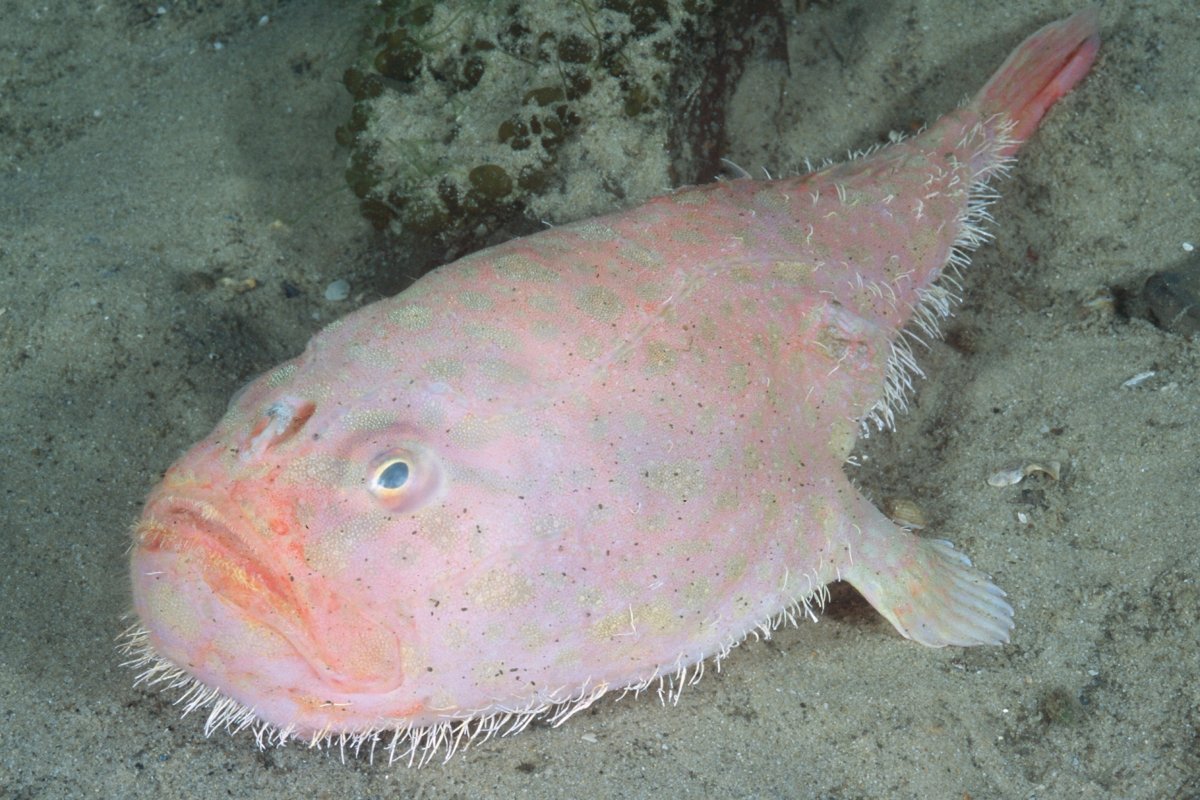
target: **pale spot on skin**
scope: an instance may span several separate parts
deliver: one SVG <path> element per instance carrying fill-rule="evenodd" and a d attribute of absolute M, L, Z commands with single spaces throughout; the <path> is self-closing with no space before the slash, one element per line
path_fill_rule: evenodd
<path fill-rule="evenodd" d="M 310 567 L 326 575 L 338 574 L 346 568 L 353 552 L 363 541 L 375 536 L 387 529 L 388 519 L 386 515 L 378 511 L 364 511 L 352 517 L 342 526 L 327 531 L 321 536 L 311 541 L 305 549 L 305 560 Z"/>
<path fill-rule="evenodd" d="M 829 450 L 836 456 L 843 460 L 850 454 L 858 437 L 860 430 L 859 424 L 855 420 L 847 419 L 835 422 L 831 427 L 828 443 Z"/>
<path fill-rule="evenodd" d="M 729 391 L 735 395 L 739 395 L 749 388 L 750 384 L 749 370 L 748 365 L 741 363 L 737 363 L 729 366 L 727 370 L 727 386 Z"/>
<path fill-rule="evenodd" d="M 775 529 L 779 522 L 779 518 L 781 507 L 775 494 L 769 491 L 764 490 L 759 493 L 758 501 L 761 505 L 762 513 L 761 530 L 771 530 Z"/>
<path fill-rule="evenodd" d="M 359 342 L 352 342 L 347 345 L 347 359 L 369 367 L 382 367 L 390 363 L 395 357 L 395 350 L 386 346 L 376 343 L 367 344 Z"/>
<path fill-rule="evenodd" d="M 612 614 L 598 621 L 591 626 L 590 632 L 593 638 L 599 640 L 619 639 L 623 637 L 667 635 L 675 632 L 677 627 L 677 618 L 664 603 L 646 603 L 629 607 L 623 611 Z"/>
<path fill-rule="evenodd" d="M 711 202 L 711 198 L 708 192 L 687 191 L 680 192 L 671 196 L 677 205 L 688 206 L 704 206 Z"/>
<path fill-rule="evenodd" d="M 576 603 L 581 608 L 595 611 L 600 609 L 603 604 L 603 596 L 599 590 L 591 589 L 579 592 L 576 596 Z"/>
<path fill-rule="evenodd" d="M 439 428 L 443 426 L 446 416 L 445 406 L 432 397 L 423 397 L 416 409 L 418 424 L 426 428 Z"/>
<path fill-rule="evenodd" d="M 298 484 L 314 484 L 336 486 L 345 486 L 350 475 L 357 465 L 343 458 L 319 453 L 297 457 L 290 462 L 280 476 L 282 480 Z"/>
<path fill-rule="evenodd" d="M 779 233 L 785 243 L 795 248 L 802 248 L 810 245 L 814 230 L 811 225 L 805 225 L 803 226 L 786 228 Z"/>
<path fill-rule="evenodd" d="M 551 342 L 556 341 L 563 335 L 563 327 L 554 321 L 538 319 L 532 322 L 530 331 L 534 337 L 542 342 Z"/>
<path fill-rule="evenodd" d="M 703 232 L 687 227 L 671 229 L 670 234 L 670 238 L 675 241 L 687 245 L 703 245 L 708 243 L 708 237 Z"/>
<path fill-rule="evenodd" d="M 422 539 L 438 548 L 441 552 L 448 553 L 463 543 L 463 534 L 458 522 L 454 515 L 444 507 L 439 506 L 430 508 L 423 508 L 414 513 L 414 527 Z"/>
<path fill-rule="evenodd" d="M 492 265 L 500 279 L 516 282 L 552 283 L 560 279 L 557 272 L 539 264 L 524 256 L 511 254 L 497 257 Z"/>
<path fill-rule="evenodd" d="M 742 459 L 747 470 L 754 471 L 762 468 L 764 461 L 759 448 L 753 444 L 747 444 L 744 449 Z"/>
<path fill-rule="evenodd" d="M 684 502 L 699 497 L 705 488 L 706 482 L 703 467 L 691 461 L 678 461 L 659 464 L 649 469 L 646 478 L 647 486 L 652 489 Z"/>
<path fill-rule="evenodd" d="M 410 643 L 401 643 L 398 649 L 400 657 L 401 673 L 406 676 L 413 676 L 424 672 L 425 657 L 423 649 L 414 646 Z"/>
<path fill-rule="evenodd" d="M 703 537 L 687 538 L 673 542 L 670 554 L 674 557 L 690 557 L 696 559 L 705 560 L 713 554 L 716 550 L 714 543 Z"/>
<path fill-rule="evenodd" d="M 754 199 L 755 205 L 769 212 L 784 213 L 790 208 L 790 200 L 788 196 L 782 192 L 772 191 L 761 191 L 755 194 Z"/>
<path fill-rule="evenodd" d="M 734 488 L 724 488 L 716 495 L 715 505 L 718 511 L 727 511 L 735 509 L 739 507 L 741 500 L 741 494 Z"/>
<path fill-rule="evenodd" d="M 624 309 L 624 305 L 617 293 L 605 286 L 589 286 L 576 293 L 576 302 L 579 308 L 587 315 L 600 322 L 609 323 L 615 322 L 620 316 Z"/>
<path fill-rule="evenodd" d="M 638 530 L 652 535 L 666 531 L 670 529 L 671 520 L 665 514 L 659 513 L 643 513 L 638 516 Z"/>
<path fill-rule="evenodd" d="M 276 388 L 284 384 L 292 377 L 296 370 L 296 365 L 293 363 L 287 363 L 273 370 L 269 375 L 267 379 L 267 385 L 273 388 Z"/>
<path fill-rule="evenodd" d="M 429 377 L 439 380 L 450 380 L 460 378 L 465 374 L 465 367 L 462 361 L 456 358 L 433 358 L 426 363 L 425 370 Z"/>
<path fill-rule="evenodd" d="M 637 298 L 642 301 L 654 303 L 661 303 L 665 301 L 667 297 L 661 282 L 657 281 L 641 283 L 637 285 L 634 291 Z"/>
<path fill-rule="evenodd" d="M 861 205 L 869 205 L 875 202 L 877 198 L 873 195 L 864 191 L 847 188 L 843 190 L 843 205 L 849 207 Z"/>
<path fill-rule="evenodd" d="M 532 535 L 539 540 L 559 539 L 568 531 L 568 524 L 565 519 L 557 516 L 544 514 L 533 518 Z"/>
<path fill-rule="evenodd" d="M 682 595 L 687 606 L 694 608 L 704 607 L 703 605 L 713 593 L 713 586 L 710 580 L 704 577 L 698 577 L 693 580 L 683 588 Z"/>
<path fill-rule="evenodd" d="M 527 623 L 520 626 L 518 630 L 518 636 L 525 642 L 528 647 L 538 649 L 546 647 L 552 640 L 552 634 L 543 627 L 533 623 Z"/>
<path fill-rule="evenodd" d="M 651 375 L 661 375 L 672 371 L 676 366 L 678 358 L 676 351 L 666 343 L 658 341 L 651 341 L 646 344 L 645 351 L 645 371 Z"/>
<path fill-rule="evenodd" d="M 185 638 L 196 638 L 204 628 L 206 621 L 199 616 L 197 610 L 180 595 L 170 581 L 156 581 L 149 584 L 146 590 L 146 600 L 160 613 L 164 624 L 172 630 L 173 634 Z"/>
<path fill-rule="evenodd" d="M 529 584 L 524 578 L 495 568 L 469 584 L 466 592 L 475 602 L 482 603 L 492 608 L 505 609 L 514 609 L 527 603 L 532 593 Z"/>
<path fill-rule="evenodd" d="M 359 409 L 347 413 L 344 418 L 344 423 L 347 429 L 356 431 L 379 430 L 387 429 L 395 424 L 397 418 L 395 413 L 387 411 L 372 409 Z"/>
<path fill-rule="evenodd" d="M 482 446 L 493 440 L 504 432 L 493 418 L 485 418 L 472 414 L 467 414 L 450 429 L 450 439 L 454 444 L 464 447 L 477 447 Z"/>
<path fill-rule="evenodd" d="M 809 262 L 795 261 L 777 261 L 772 265 L 771 274 L 774 279 L 795 283 L 809 283 L 812 276 L 816 271 L 816 266 Z"/>
<path fill-rule="evenodd" d="M 457 648 L 469 648 L 479 636 L 479 631 L 468 622 L 452 621 L 445 628 L 445 637 L 447 642 Z M 436 608 L 440 606 L 442 601 L 436 598 L 431 598 L 430 605 Z"/>
<path fill-rule="evenodd" d="M 474 338 L 493 343 L 499 347 L 508 350 L 516 349 L 520 341 L 516 333 L 509 328 L 483 323 L 471 323 L 463 326 L 463 331 Z"/>
<path fill-rule="evenodd" d="M 500 359 L 487 359 L 478 363 L 482 374 L 496 381 L 511 384 L 529 384 L 529 376 L 525 370 L 507 361 Z"/>
<path fill-rule="evenodd" d="M 576 224 L 572 226 L 572 230 L 584 240 L 596 242 L 605 241 L 611 241 L 617 238 L 615 231 L 609 226 L 593 221 L 584 221 Z"/>
<path fill-rule="evenodd" d="M 742 576 L 746 574 L 750 566 L 750 562 L 744 554 L 736 554 L 726 562 L 727 564 L 725 572 L 726 580 L 736 582 L 741 580 Z M 756 532 L 751 532 L 751 535 L 761 536 L 766 535 L 766 531 L 760 531 Z"/>
<path fill-rule="evenodd" d="M 459 301 L 464 307 L 474 311 L 486 312 L 492 310 L 494 303 L 492 299 L 486 295 L 479 292 L 465 291 L 459 297 Z"/>
<path fill-rule="evenodd" d="M 433 316 L 432 310 L 422 305 L 404 304 L 398 304 L 389 311 L 388 320 L 402 330 L 413 331 L 425 329 L 430 326 Z"/>
<path fill-rule="evenodd" d="M 627 242 L 621 247 L 620 256 L 631 263 L 647 267 L 659 267 L 663 265 L 664 261 L 662 254 L 633 242 Z"/>
<path fill-rule="evenodd" d="M 305 393 L 310 401 L 319 404 L 335 396 L 336 390 L 332 382 L 326 382 L 322 381 L 313 383 L 308 386 Z"/>
<path fill-rule="evenodd" d="M 592 624 L 590 633 L 594 639 L 604 640 L 623 635 L 630 636 L 635 633 L 634 621 L 629 611 L 625 611 L 610 615 Z"/>
<path fill-rule="evenodd" d="M 761 279 L 759 273 L 752 268 L 739 266 L 731 269 L 727 273 L 730 280 L 737 283 L 748 284 L 757 284 Z"/>

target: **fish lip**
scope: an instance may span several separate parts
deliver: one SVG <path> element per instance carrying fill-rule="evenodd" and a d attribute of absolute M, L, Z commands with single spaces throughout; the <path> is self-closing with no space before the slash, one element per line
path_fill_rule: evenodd
<path fill-rule="evenodd" d="M 146 504 L 135 547 L 146 547 L 170 554 L 199 556 L 202 568 L 190 578 L 204 584 L 221 602 L 241 615 L 251 616 L 254 621 L 287 642 L 300 657 L 309 660 L 305 654 L 312 651 L 312 643 L 296 620 L 284 610 L 295 606 L 296 599 L 279 590 L 281 581 L 272 579 L 269 560 L 256 556 L 251 545 L 235 533 L 236 528 L 230 519 L 211 502 L 195 496 L 173 491 L 154 497 Z M 237 574 L 237 582 L 222 581 L 220 575 Z"/>
<path fill-rule="evenodd" d="M 305 594 L 292 579 L 287 568 L 288 556 L 257 555 L 252 542 L 234 532 L 240 529 L 256 529 L 251 520 L 231 519 L 207 499 L 171 490 L 149 500 L 138 528 L 135 548 L 146 548 L 170 555 L 196 556 L 200 567 L 189 579 L 202 582 L 223 605 L 273 633 L 309 668 L 313 679 L 334 692 L 344 693 L 343 681 L 360 684 L 367 679 L 360 675 L 343 677 L 337 666 L 340 641 L 311 630 L 302 607 Z M 403 682 L 399 669 L 399 646 L 397 642 L 388 667 L 369 677 L 365 694 L 377 694 L 393 690 Z"/>
<path fill-rule="evenodd" d="M 172 491 L 151 499 L 147 504 L 139 530 L 136 547 L 147 547 L 169 553 L 199 555 L 204 568 L 194 577 L 206 584 L 225 603 L 243 613 L 259 616 L 258 620 L 301 650 L 296 638 L 304 639 L 283 609 L 295 604 L 295 598 L 280 590 L 289 584 L 272 577 L 279 569 L 271 570 L 272 560 L 256 553 L 252 544 L 236 533 L 237 524 L 210 501 L 193 495 Z M 238 575 L 239 592 L 228 592 L 229 581 L 220 579 L 221 573 Z"/>
<path fill-rule="evenodd" d="M 245 541 L 233 533 L 234 527 L 215 505 L 203 499 L 178 493 L 168 493 L 152 499 L 147 505 L 139 529 L 145 529 L 157 535 L 155 543 L 159 549 L 179 552 L 202 548 L 210 559 L 231 563 L 259 579 L 263 578 L 263 566 Z M 138 544 L 144 543 L 147 537 L 141 536 Z"/>

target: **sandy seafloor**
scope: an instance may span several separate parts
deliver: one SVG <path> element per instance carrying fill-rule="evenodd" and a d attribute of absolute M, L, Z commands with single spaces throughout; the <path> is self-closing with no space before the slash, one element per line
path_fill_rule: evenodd
<path fill-rule="evenodd" d="M 913 499 L 930 519 L 926 534 L 951 538 L 1010 593 L 1018 627 L 1006 648 L 929 650 L 902 640 L 864 604 L 845 592 L 821 620 L 741 648 L 670 709 L 651 699 L 600 703 L 556 730 L 541 725 L 420 770 L 350 761 L 295 746 L 259 752 L 248 736 L 203 738 L 201 718 L 179 719 L 166 698 L 135 687 L 113 644 L 128 606 L 126 537 L 144 496 L 171 461 L 215 422 L 232 392 L 253 374 L 298 352 L 321 324 L 373 299 L 379 270 L 405 268 L 379 259 L 341 178 L 345 156 L 332 142 L 350 102 L 339 81 L 359 19 L 353 3 L 161 3 L 89 3 L 0 1 L 0 760 L 0 798 L 783 797 L 816 798 L 1184 798 L 1200 796 L 1200 402 L 1197 345 L 1089 302 L 1104 287 L 1134 292 L 1152 271 L 1180 263 L 1187 242 L 1200 244 L 1200 12 L 1191 0 L 1101 3 L 1105 43 L 1095 73 L 1051 114 L 1002 190 L 993 244 L 980 251 L 965 281 L 967 300 L 922 363 L 929 376 L 895 434 L 872 437 L 857 478 L 876 495 Z M 864 146 L 948 109 L 979 86 L 1025 34 L 1080 5 L 1066 0 L 842 2 L 788 6 L 791 76 L 766 63 L 749 69 L 730 124 L 735 162 L 774 169 Z M 1059 458 L 1064 475 L 995 489 L 984 478 L 1006 465 Z M 346 277 L 358 291 L 344 304 L 324 301 L 324 285 Z M 238 295 L 219 278 L 257 278 L 263 288 Z M 289 300 L 278 287 L 286 280 L 303 291 Z"/>

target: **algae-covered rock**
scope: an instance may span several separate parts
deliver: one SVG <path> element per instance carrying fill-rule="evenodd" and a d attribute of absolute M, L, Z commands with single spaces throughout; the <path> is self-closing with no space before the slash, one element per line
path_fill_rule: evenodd
<path fill-rule="evenodd" d="M 731 4 L 707 0 L 598 0 L 502 2 L 385 0 L 371 23 L 361 58 L 345 74 L 343 82 L 356 99 L 350 119 L 337 130 L 338 142 L 352 149 L 346 177 L 366 216 L 379 230 L 431 236 L 454 251 L 474 247 L 502 228 L 524 233 L 542 222 L 554 223 L 591 216 L 711 175 L 720 136 L 721 109 L 749 47 L 727 45 L 755 28 L 747 22 L 778 19 L 775 0 L 740 0 Z M 701 125 L 709 127 L 704 138 L 693 135 Z M 715 82 L 705 78 L 712 70 L 720 76 Z"/>

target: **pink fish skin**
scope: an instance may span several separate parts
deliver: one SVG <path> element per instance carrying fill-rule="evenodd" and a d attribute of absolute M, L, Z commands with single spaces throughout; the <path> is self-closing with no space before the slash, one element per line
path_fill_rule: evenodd
<path fill-rule="evenodd" d="M 820 606 L 830 581 L 847 580 L 904 636 L 933 647 L 1005 643 L 1013 622 L 1004 594 L 945 541 L 918 538 L 890 521 L 855 489 L 842 467 L 867 426 L 888 427 L 915 371 L 905 326 L 933 332 L 955 298 L 934 280 L 983 239 L 987 187 L 1049 107 L 1086 75 L 1099 47 L 1097 12 L 1091 8 L 1040 30 L 1019 47 L 973 100 L 912 139 L 811 174 L 775 181 L 737 180 L 674 192 L 635 209 L 546 231 L 469 256 L 431 273 L 396 297 L 365 307 L 316 334 L 303 354 L 258 378 L 236 397 L 215 430 L 169 469 L 134 530 L 131 569 L 136 624 L 125 643 L 146 682 L 183 686 L 186 709 L 210 707 L 206 731 L 252 727 L 261 742 L 386 746 L 390 757 L 419 761 L 543 716 L 558 724 L 611 689 L 661 687 L 671 696 L 742 640 Z"/>

